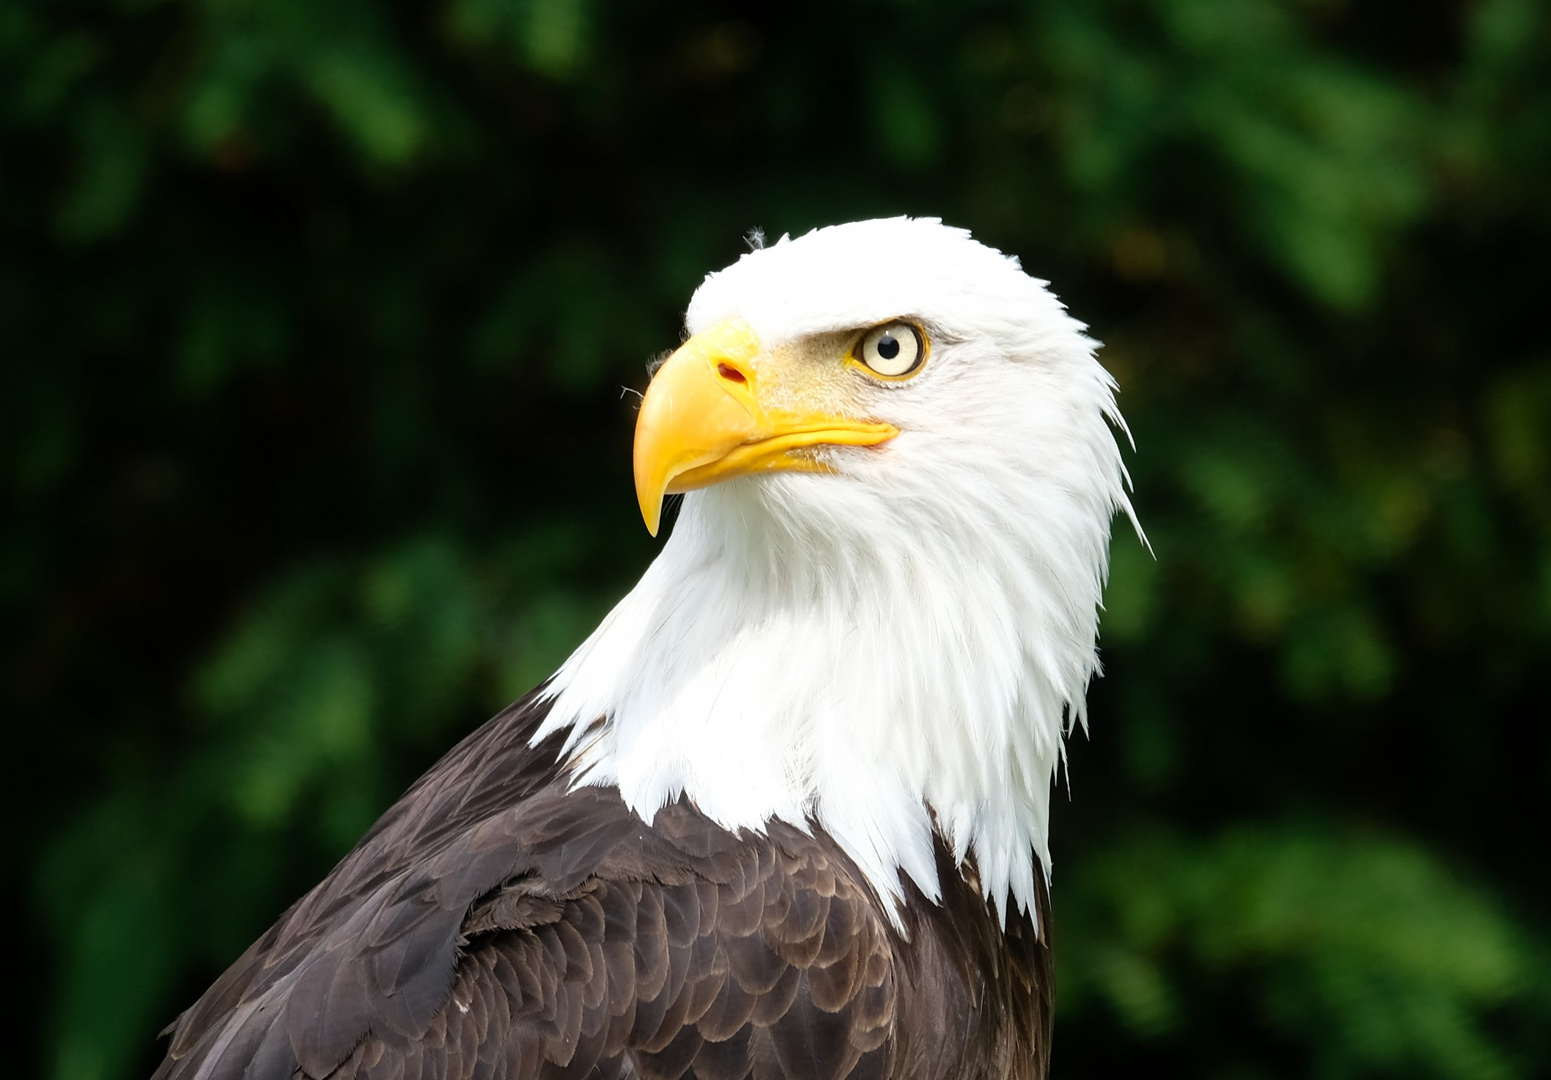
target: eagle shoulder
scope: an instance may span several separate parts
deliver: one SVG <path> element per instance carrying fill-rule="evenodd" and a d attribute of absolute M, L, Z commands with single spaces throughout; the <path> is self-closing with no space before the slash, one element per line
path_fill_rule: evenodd
<path fill-rule="evenodd" d="M 314 1077 L 679 1077 L 691 1072 L 702 1080 L 857 1080 L 894 1075 L 910 1040 L 901 1037 L 903 953 L 913 947 L 894 928 L 860 872 L 829 838 L 774 822 L 764 834 L 729 833 L 683 801 L 665 806 L 648 826 L 608 787 L 571 788 L 555 763 L 559 745 L 528 745 L 546 706 L 529 697 L 456 747 L 397 803 L 324 881 L 286 913 L 176 1024 L 158 1080 Z M 935 974 L 913 980 L 935 995 L 947 984 Z M 968 1011 L 971 991 L 960 985 L 961 1004 L 949 1012 Z"/>

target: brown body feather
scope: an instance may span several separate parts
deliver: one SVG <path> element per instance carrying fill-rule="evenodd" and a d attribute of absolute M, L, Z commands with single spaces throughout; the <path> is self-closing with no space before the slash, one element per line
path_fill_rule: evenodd
<path fill-rule="evenodd" d="M 558 740 L 528 746 L 547 706 L 532 696 L 511 707 L 454 749 L 396 804 L 327 878 L 282 916 L 171 1029 L 171 1045 L 155 1080 L 285 1080 L 294 1076 L 412 1080 L 546 1080 L 572 1077 L 722 1080 L 938 1080 L 1040 1080 L 1048 1069 L 1052 991 L 1049 949 L 1027 914 L 1000 921 L 939 844 L 940 904 L 908 887 L 901 935 L 856 866 L 826 834 L 773 823 L 765 835 L 730 833 L 681 800 L 662 809 L 648 826 L 605 786 L 571 789 L 558 764 Z M 1043 890 L 1037 917 L 1047 925 Z"/>

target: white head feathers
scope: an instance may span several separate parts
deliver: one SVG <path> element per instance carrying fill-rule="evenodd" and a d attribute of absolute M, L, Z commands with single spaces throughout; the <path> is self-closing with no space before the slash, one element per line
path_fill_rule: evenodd
<path fill-rule="evenodd" d="M 961 860 L 973 854 L 984 893 L 1004 911 L 1033 903 L 1037 857 L 1046 872 L 1049 792 L 1069 724 L 1082 719 L 1085 689 L 1098 667 L 1095 645 L 1112 516 L 1131 513 L 1119 449 L 1113 381 L 1093 357 L 1094 343 L 1041 283 L 1022 273 L 1017 262 L 934 220 L 895 218 L 825 228 L 751 253 L 706 280 L 689 304 L 690 333 L 738 317 L 768 346 L 904 317 L 920 322 L 931 342 L 931 360 L 912 380 L 863 388 L 868 420 L 891 422 L 902 434 L 882 447 L 827 449 L 832 474 L 782 472 L 736 479 L 686 495 L 671 537 L 644 577 L 555 675 L 546 734 L 569 726 L 580 783 L 612 783 L 645 819 L 682 793 L 725 827 L 759 829 L 771 818 L 827 829 L 856 861 L 882 895 L 900 896 L 902 871 L 930 898 L 940 895 L 931 845 L 934 824 Z"/>

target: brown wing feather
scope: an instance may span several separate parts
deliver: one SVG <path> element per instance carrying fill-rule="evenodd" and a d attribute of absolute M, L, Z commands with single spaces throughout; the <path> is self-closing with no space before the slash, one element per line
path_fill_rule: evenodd
<path fill-rule="evenodd" d="M 460 744 L 395 805 L 330 876 L 282 917 L 176 1024 L 158 1080 L 285 1080 L 295 1075 L 376 1080 L 563 1080 L 571 1077 L 724 1080 L 881 1080 L 886 1077 L 1043 1077 L 1048 1063 L 1050 1007 L 1049 953 L 1027 915 L 1010 919 L 1006 931 L 940 849 L 943 902 L 910 896 L 905 935 L 898 933 L 856 867 L 825 834 L 773 823 L 764 836 L 728 833 L 683 801 L 663 808 L 649 827 L 623 805 L 614 788 L 569 789 L 556 764 L 558 743 L 527 746 L 543 715 L 544 704 L 530 696 Z"/>

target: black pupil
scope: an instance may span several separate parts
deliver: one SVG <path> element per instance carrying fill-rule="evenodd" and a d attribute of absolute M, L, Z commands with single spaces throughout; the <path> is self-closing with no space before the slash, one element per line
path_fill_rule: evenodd
<path fill-rule="evenodd" d="M 885 334 L 878 342 L 876 347 L 879 355 L 882 359 L 891 360 L 898 356 L 900 349 L 900 343 L 890 334 Z"/>

